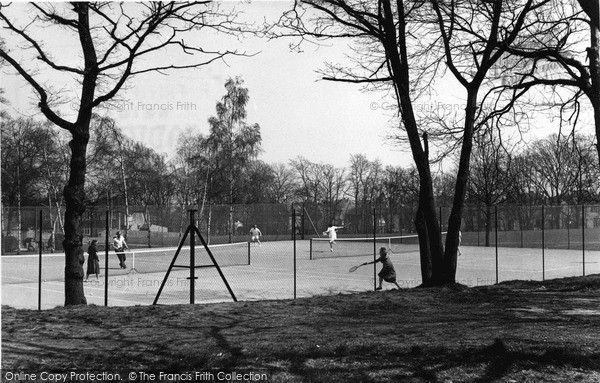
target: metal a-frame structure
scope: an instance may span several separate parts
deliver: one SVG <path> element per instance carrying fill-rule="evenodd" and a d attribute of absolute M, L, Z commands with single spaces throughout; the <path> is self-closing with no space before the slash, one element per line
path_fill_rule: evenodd
<path fill-rule="evenodd" d="M 195 269 L 202 267 L 207 267 L 204 265 L 199 266 L 195 264 L 195 257 L 196 235 L 197 235 L 215 267 L 234 301 L 237 302 L 237 299 L 214 257 L 210 249 L 196 225 L 195 220 L 195 214 L 197 210 L 188 210 L 190 217 L 190 223 L 186 230 L 184 235 L 179 244 L 176 252 L 172 260 L 152 305 L 156 305 L 166 283 L 173 268 L 189 268 L 190 274 L 189 278 L 190 282 L 190 304 L 195 304 L 195 290 L 196 280 Z M 190 238 L 190 261 L 189 265 L 183 265 L 175 264 L 189 234 Z"/>

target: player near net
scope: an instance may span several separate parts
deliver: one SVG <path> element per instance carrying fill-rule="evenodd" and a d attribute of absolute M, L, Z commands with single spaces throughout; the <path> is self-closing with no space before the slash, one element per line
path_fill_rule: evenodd
<path fill-rule="evenodd" d="M 261 231 L 257 227 L 257 225 L 254 225 L 250 230 L 251 239 L 257 246 L 261 246 L 260 238 L 262 235 Z"/>
<path fill-rule="evenodd" d="M 401 289 L 397 282 L 395 269 L 388 254 L 386 247 L 381 247 L 379 252 L 380 256 L 375 261 L 363 263 L 361 266 L 381 262 L 383 266 L 378 274 L 379 278 L 379 285 L 375 290 L 381 290 L 384 279 L 386 282 L 395 284 L 398 289 Z"/>
<path fill-rule="evenodd" d="M 123 237 L 119 231 L 117 231 L 115 237 L 113 237 L 113 248 L 116 253 L 119 260 L 119 264 L 122 269 L 126 269 L 126 265 L 125 263 L 126 259 L 125 250 L 129 248 L 128 247 L 124 237 Z"/>
<path fill-rule="evenodd" d="M 325 232 L 323 232 L 323 235 L 325 235 L 329 237 L 330 252 L 333 252 L 333 246 L 335 243 L 336 238 L 337 240 L 337 230 L 343 228 L 344 226 L 334 226 L 332 221 L 329 226 Z"/>

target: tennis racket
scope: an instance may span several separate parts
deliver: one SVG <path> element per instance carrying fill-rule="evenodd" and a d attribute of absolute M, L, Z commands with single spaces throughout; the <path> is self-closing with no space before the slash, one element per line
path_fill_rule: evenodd
<path fill-rule="evenodd" d="M 359 265 L 354 266 L 349 269 L 349 272 L 353 272 L 357 270 L 358 268 L 367 264 L 368 263 L 364 263 Z"/>

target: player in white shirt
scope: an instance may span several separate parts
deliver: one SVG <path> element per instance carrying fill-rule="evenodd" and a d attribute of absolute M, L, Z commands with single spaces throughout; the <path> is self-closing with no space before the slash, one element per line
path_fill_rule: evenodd
<path fill-rule="evenodd" d="M 250 230 L 251 240 L 259 246 L 261 246 L 260 237 L 262 234 L 260 230 L 260 228 L 259 230 L 255 224 Z"/>
<path fill-rule="evenodd" d="M 328 228 L 324 233 L 323 231 L 323 235 L 327 235 L 329 237 L 330 251 L 331 252 L 333 252 L 333 246 L 335 243 L 336 238 L 337 240 L 337 229 L 340 229 L 344 227 L 342 226 L 336 226 L 331 223 Z"/>
<path fill-rule="evenodd" d="M 116 235 L 113 239 L 113 248 L 114 250 L 117 254 L 119 260 L 119 264 L 121 268 L 125 269 L 126 267 L 125 263 L 126 259 L 126 256 L 124 252 L 125 249 L 128 249 L 128 247 L 124 237 L 123 237 L 119 231 L 117 231 Z"/>

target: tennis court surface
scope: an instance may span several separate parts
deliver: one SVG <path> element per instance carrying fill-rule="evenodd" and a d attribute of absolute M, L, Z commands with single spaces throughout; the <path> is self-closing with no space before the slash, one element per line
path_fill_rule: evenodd
<path fill-rule="evenodd" d="M 380 265 L 363 266 L 350 274 L 349 269 L 358 264 L 373 260 L 373 243 L 350 244 L 339 240 L 330 251 L 328 242 L 316 244 L 309 240 L 295 241 L 296 257 L 294 261 L 294 241 L 263 242 L 261 246 L 243 243 L 227 250 L 216 245 L 210 247 L 225 277 L 237 299 L 241 301 L 276 299 L 289 299 L 319 295 L 344 294 L 373 290 Z M 115 252 L 109 252 L 109 276 L 107 282 L 104 273 L 104 253 L 100 253 L 101 274 L 99 280 L 92 275 L 84 287 L 88 304 L 105 305 L 105 287 L 108 286 L 108 306 L 151 305 L 163 281 L 165 285 L 157 304 L 190 304 L 190 272 L 188 268 L 175 267 L 165 282 L 165 275 L 175 253 L 175 248 L 139 251 L 137 255 L 128 253 L 127 269 L 120 270 Z M 512 279 L 539 280 L 582 275 L 585 267 L 586 275 L 600 273 L 600 251 L 565 250 L 514 248 L 499 248 L 497 257 L 495 248 L 462 246 L 462 255 L 458 259 L 457 282 L 469 286 L 487 285 Z M 20 308 L 36 309 L 38 304 L 38 256 L 2 256 L 2 304 Z M 194 294 L 194 303 L 208 303 L 234 300 L 207 254 L 198 250 L 195 264 L 201 267 L 195 268 L 196 284 Z M 418 245 L 407 243 L 376 243 L 375 247 L 388 246 L 392 249 L 390 256 L 397 272 L 398 284 L 403 288 L 417 287 L 421 282 Z M 64 254 L 48 254 L 43 256 L 41 300 L 43 309 L 64 305 L 64 284 L 62 274 L 64 266 Z M 180 254 L 175 266 L 189 265 L 190 255 L 188 249 Z M 384 289 L 392 289 L 393 285 L 384 283 Z"/>

